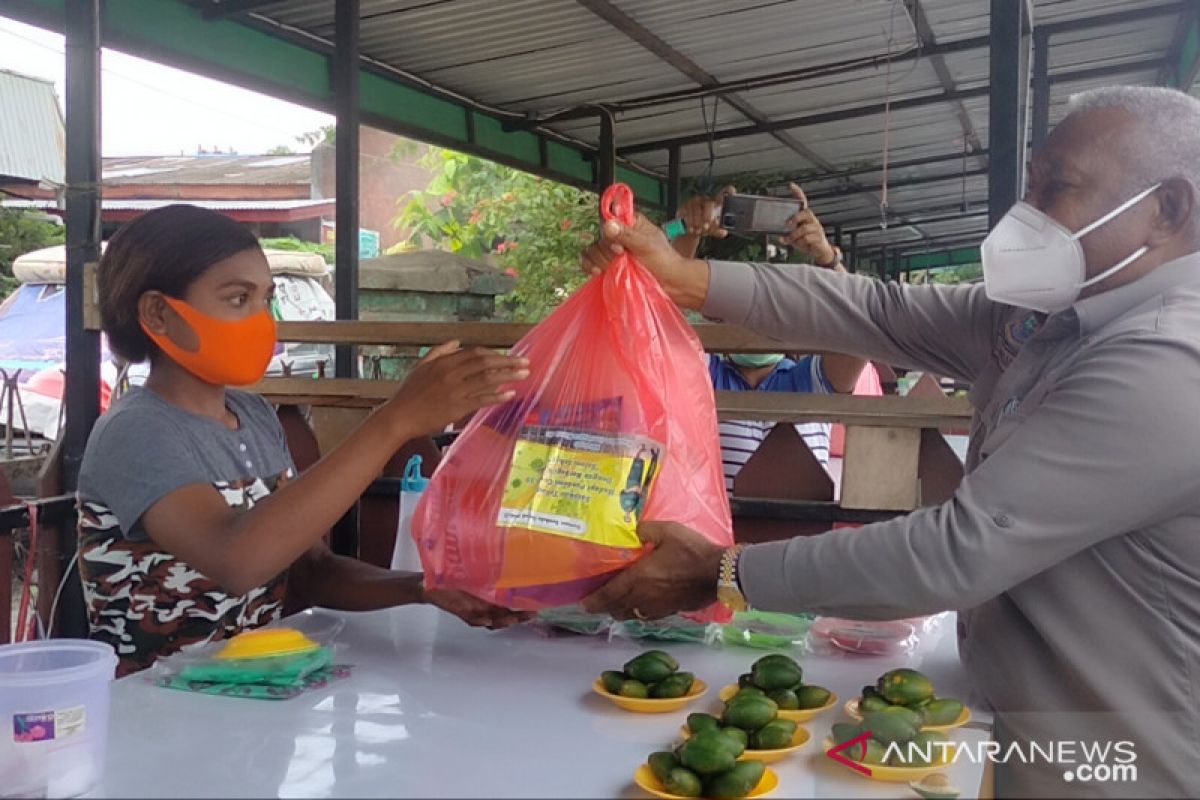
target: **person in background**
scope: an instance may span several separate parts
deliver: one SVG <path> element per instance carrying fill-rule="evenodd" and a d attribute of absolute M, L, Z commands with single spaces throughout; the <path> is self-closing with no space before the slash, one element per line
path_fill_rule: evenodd
<path fill-rule="evenodd" d="M 861 358 L 839 354 L 807 355 L 790 358 L 782 354 L 756 354 L 709 355 L 710 374 L 715 390 L 822 393 L 849 393 L 854 390 L 865 362 Z M 726 490 L 732 495 L 735 478 L 774 427 L 776 423 L 750 420 L 724 420 L 718 423 Z M 671 246 L 685 258 L 694 258 L 704 237 L 723 238 L 730 233 L 719 225 L 719 207 L 724 196 L 737 192 L 733 186 L 726 186 L 714 197 L 694 196 L 681 207 L 679 216 L 686 226 L 686 233 L 676 238 Z M 788 222 L 792 230 L 781 238 L 781 244 L 801 250 L 811 258 L 814 265 L 831 270 L 843 270 L 840 250 L 829 242 L 820 221 L 808 207 L 803 191 L 796 184 L 789 184 L 793 193 L 806 207 Z M 819 463 L 828 467 L 831 442 L 831 424 L 822 422 L 796 423 L 795 429 Z"/>
<path fill-rule="evenodd" d="M 185 647 L 227 638 L 278 619 L 288 592 L 308 604 L 351 610 L 366 610 L 413 603 L 431 603 L 476 626 L 503 627 L 526 617 L 459 592 L 424 589 L 421 573 L 394 572 L 331 553 L 322 539 L 405 441 L 435 432 L 479 408 L 512 399 L 507 386 L 527 377 L 526 361 L 484 350 L 460 350 L 454 341 L 434 349 L 410 374 L 392 399 L 382 405 L 336 449 L 298 477 L 272 406 L 259 396 L 230 387 L 253 384 L 263 377 L 276 344 L 275 324 L 269 312 L 274 286 L 266 258 L 253 233 L 222 215 L 192 206 L 174 205 L 146 213 L 123 227 L 112 239 L 97 268 L 102 326 L 114 351 L 130 362 L 151 361 L 146 386 L 132 388 L 95 424 L 86 447 L 79 482 L 79 564 L 92 638 L 112 644 L 119 658 L 118 674 L 127 675 Z"/>

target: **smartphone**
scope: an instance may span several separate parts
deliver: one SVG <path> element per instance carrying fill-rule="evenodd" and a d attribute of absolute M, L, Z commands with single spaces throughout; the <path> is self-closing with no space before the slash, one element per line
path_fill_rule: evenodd
<path fill-rule="evenodd" d="M 800 199 L 792 198 L 737 194 L 725 196 L 720 213 L 720 223 L 722 228 L 735 233 L 764 234 L 784 234 L 789 232 L 788 220 L 806 207 Z"/>

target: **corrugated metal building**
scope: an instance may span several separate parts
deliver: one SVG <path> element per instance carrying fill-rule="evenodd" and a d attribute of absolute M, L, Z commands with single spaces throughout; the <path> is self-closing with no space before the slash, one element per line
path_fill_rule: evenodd
<path fill-rule="evenodd" d="M 53 82 L 8 71 L 0 70 L 0 183 L 21 182 L 61 185 L 64 181 L 65 159 L 65 132 L 63 116 Z"/>

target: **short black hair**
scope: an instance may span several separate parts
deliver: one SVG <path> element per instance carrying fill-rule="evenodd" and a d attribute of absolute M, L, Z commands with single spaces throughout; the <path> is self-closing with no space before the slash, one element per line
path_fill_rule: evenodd
<path fill-rule="evenodd" d="M 182 298 L 190 285 L 213 265 L 248 249 L 261 247 L 256 238 L 246 227 L 219 213 L 192 205 L 175 204 L 144 213 L 122 227 L 110 240 L 98 266 L 97 281 L 102 327 L 114 352 L 131 363 L 145 361 L 158 349 L 140 327 L 138 306 L 141 296 L 148 291 L 158 291 L 175 298 Z"/>

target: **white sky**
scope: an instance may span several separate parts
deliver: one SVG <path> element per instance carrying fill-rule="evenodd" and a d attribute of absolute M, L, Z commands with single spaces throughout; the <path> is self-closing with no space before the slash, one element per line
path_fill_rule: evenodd
<path fill-rule="evenodd" d="M 103 155 L 124 156 L 194 154 L 198 147 L 232 149 L 242 154 L 258 154 L 283 144 L 303 153 L 308 147 L 295 141 L 297 136 L 334 122 L 329 115 L 229 85 L 106 49 L 102 57 Z M 0 17 L 0 68 L 55 81 L 61 104 L 64 95 L 64 45 L 63 36 Z"/>

